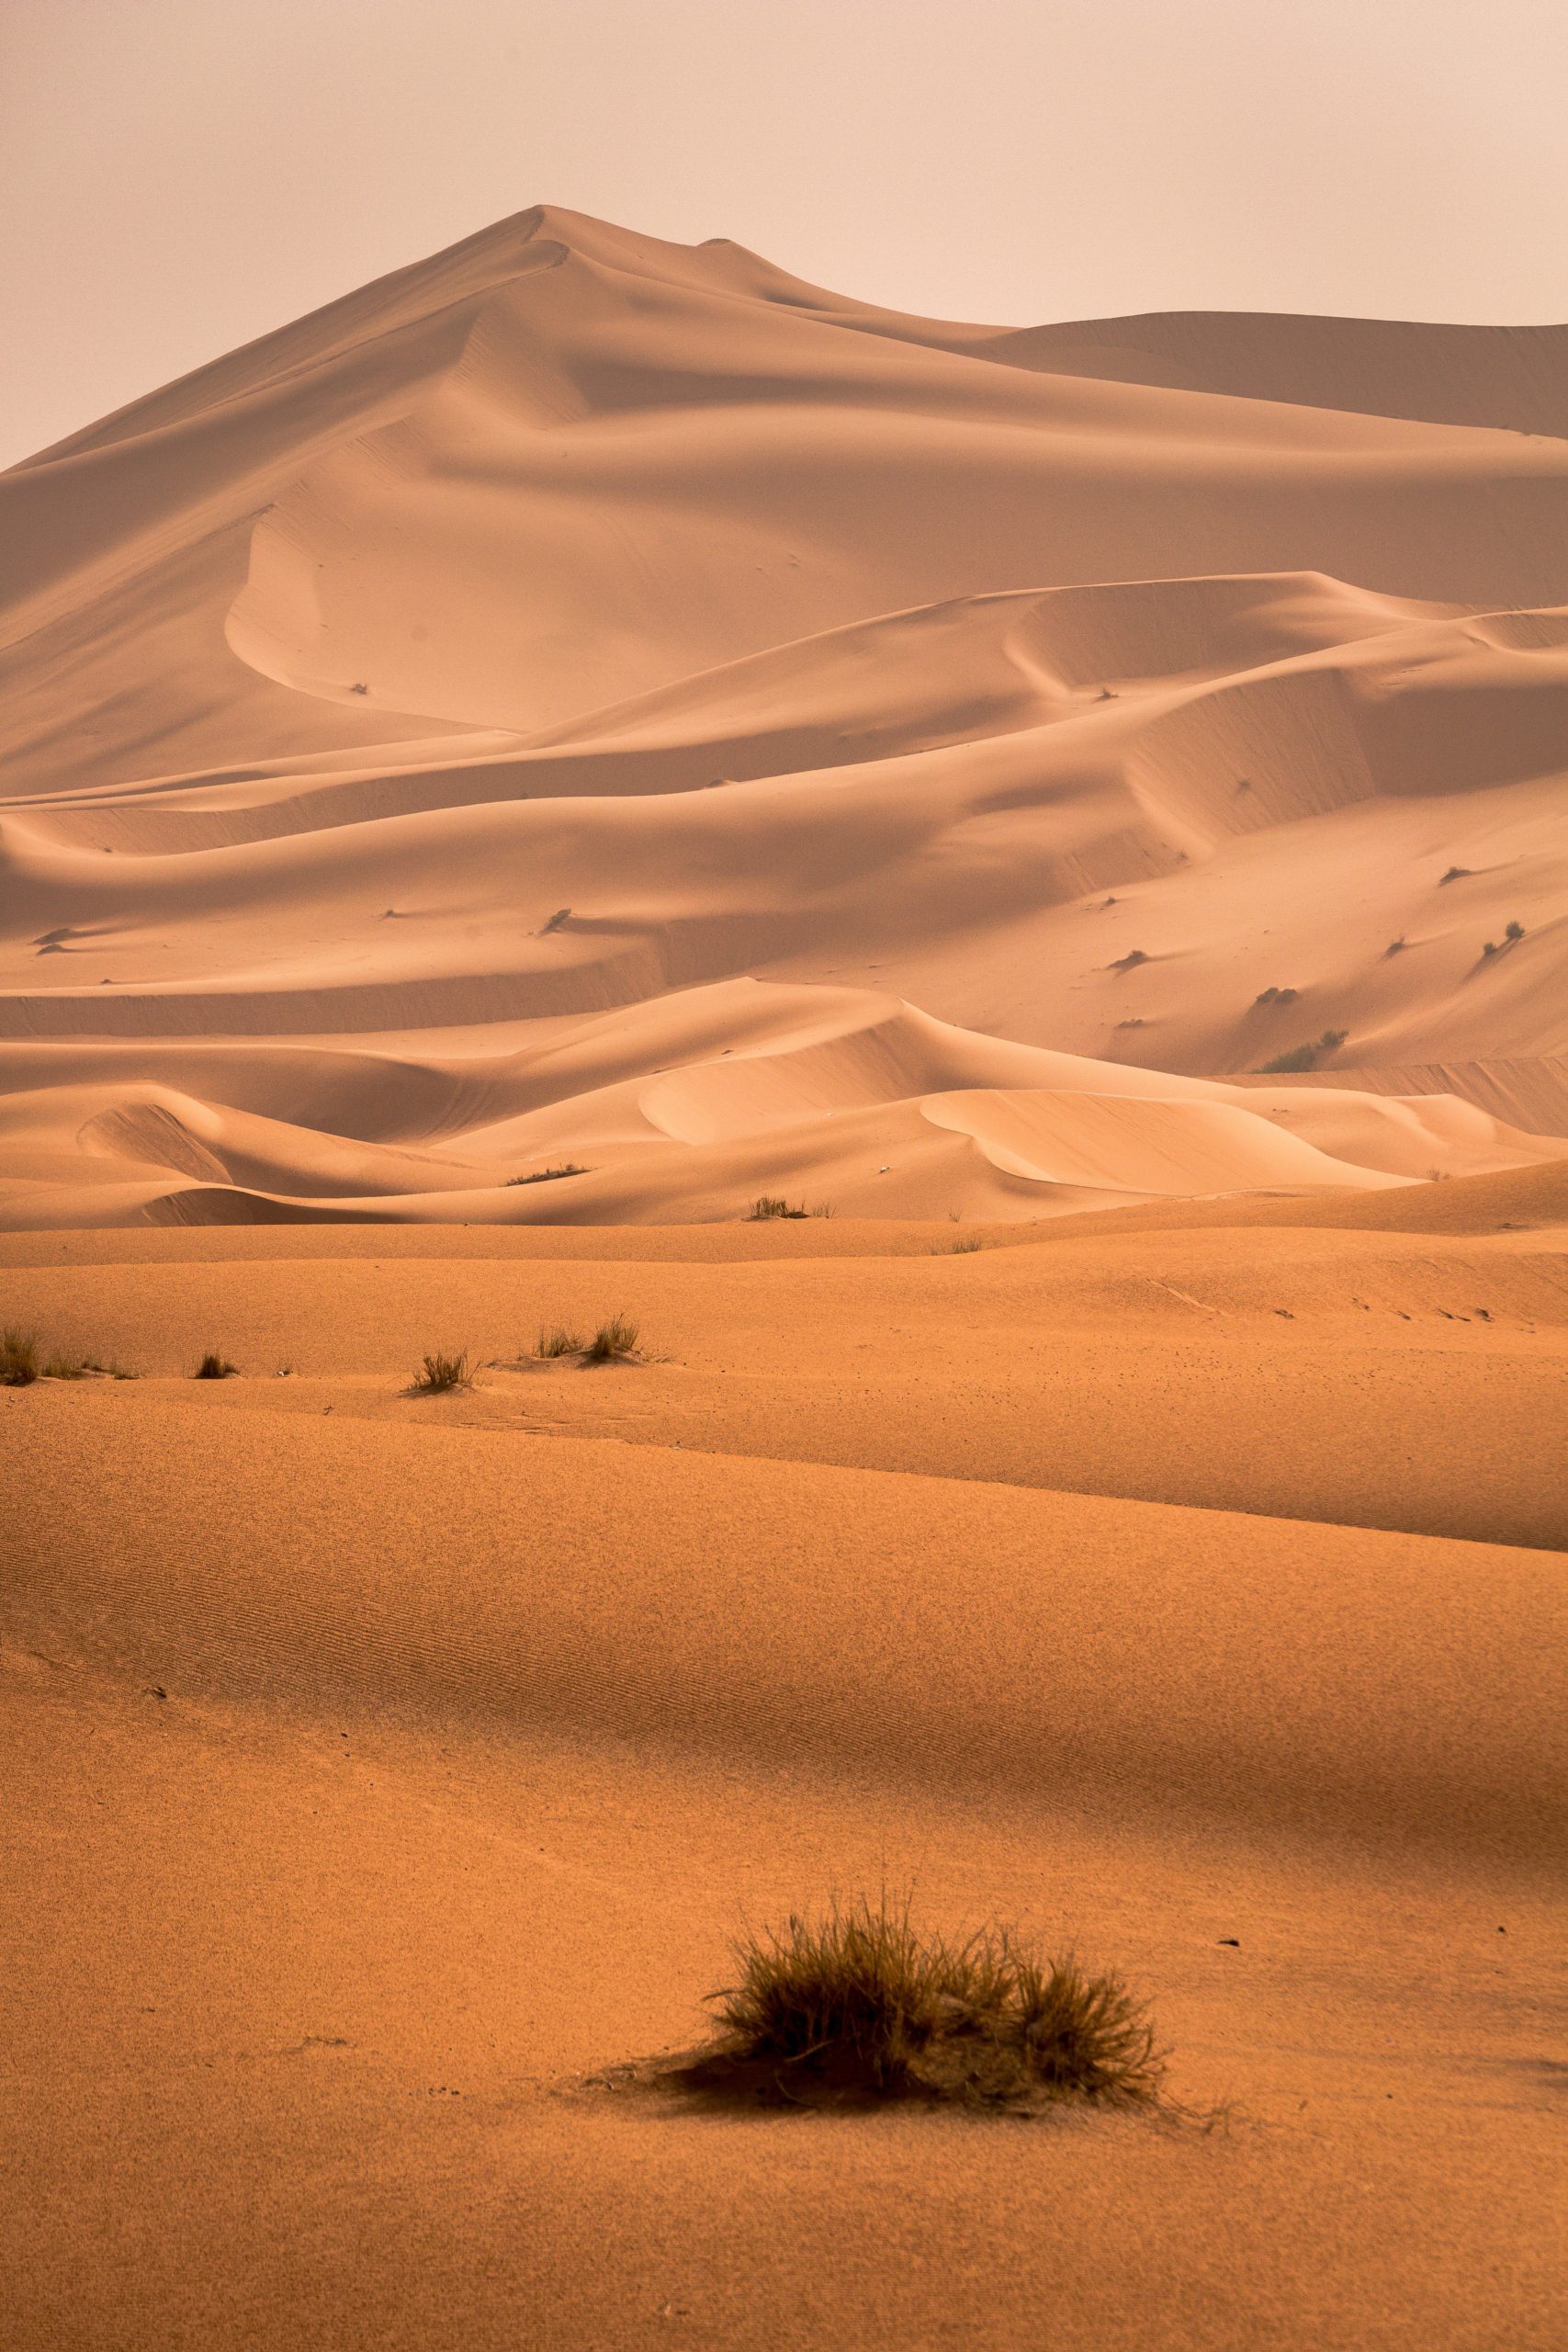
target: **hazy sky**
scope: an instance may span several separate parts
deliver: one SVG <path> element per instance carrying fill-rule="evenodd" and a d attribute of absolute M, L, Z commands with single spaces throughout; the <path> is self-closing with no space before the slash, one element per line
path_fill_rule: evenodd
<path fill-rule="evenodd" d="M 1532 323 L 1568 317 L 1568 0 L 0 0 L 0 465 L 34 450 L 216 355 L 531 202 L 547 199 L 682 242 L 725 233 L 816 282 L 908 310 L 1009 323 L 1194 306 Z"/>

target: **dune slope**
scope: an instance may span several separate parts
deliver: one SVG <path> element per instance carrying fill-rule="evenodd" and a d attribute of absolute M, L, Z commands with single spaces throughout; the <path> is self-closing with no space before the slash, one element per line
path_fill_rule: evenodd
<path fill-rule="evenodd" d="M 538 207 L 204 369 L 0 478 L 0 1217 L 12 1226 L 315 1216 L 606 1221 L 731 1218 L 762 1191 L 863 1215 L 1027 1217 L 1133 1199 L 1378 1185 L 1517 1165 L 1565 1148 L 1568 703 L 1568 348 L 1562 334 L 1190 316 L 1007 332 L 902 317 L 804 285 L 723 240 L 687 249 Z M 1213 1088 L 1285 1057 L 1309 1088 Z M 549 1164 L 587 1170 L 539 1191 L 507 1182 Z"/>

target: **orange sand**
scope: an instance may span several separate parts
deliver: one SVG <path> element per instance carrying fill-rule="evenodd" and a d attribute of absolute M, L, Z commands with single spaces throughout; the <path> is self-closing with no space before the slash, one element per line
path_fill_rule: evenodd
<path fill-rule="evenodd" d="M 6 1787 L 0 2245 L 17 2352 L 638 2352 L 645 2347 L 1102 2352 L 1554 2352 L 1562 2340 L 1565 1426 L 1568 1422 L 1568 335 L 1275 318 L 1087 322 L 1020 334 L 898 317 L 803 286 L 724 242 L 690 250 L 536 210 L 265 339 L 0 480 L 0 1322 L 141 1376 L 0 1387 L 0 1719 Z M 939 1926 L 993 1913 L 1121 1971 L 1153 2000 L 1185 2116 L 721 2113 L 605 2084 L 605 2068 L 693 2041 L 739 1917 L 908 1881 Z M 637 1320 L 643 1361 L 593 1371 L 529 1360 L 541 1325 Z M 406 1393 L 428 1349 L 468 1350 L 476 1385 L 438 1399 Z M 1264 1076 L 1267 1059 L 1341 1029 L 1312 1071 Z M 831 1216 L 742 1222 L 763 1192 Z M 207 1348 L 243 1376 L 190 1381 Z"/>
<path fill-rule="evenodd" d="M 1563 1726 L 1566 1178 L 1555 1168 L 1311 1205 L 983 1228 L 981 1251 L 953 1256 L 951 1225 L 525 1231 L 344 1227 L 9 1236 L 4 1307 L 54 1346 L 115 1355 L 145 1376 L 0 1391 L 8 1602 L 3 1668 L 14 1947 L 0 1974 L 15 2091 L 6 2132 L 19 2345 L 492 2346 L 1551 2346 L 1561 2314 Z M 594 2086 L 604 2066 L 692 2041 L 737 1919 L 888 1876 L 944 1922 L 995 1910 L 1119 1965 L 1155 1999 L 1181 2100 L 1234 2109 L 1224 2130 L 1092 2116 L 1023 2126 L 918 2116 L 713 2116 Z M 593 1373 L 524 1362 L 538 1324 L 620 1309 L 641 1321 L 648 1362 Z M 468 1347 L 482 1363 L 473 1391 L 434 1400 L 402 1393 L 430 1346 Z M 211 1385 L 179 1376 L 217 1344 L 244 1376 Z"/>

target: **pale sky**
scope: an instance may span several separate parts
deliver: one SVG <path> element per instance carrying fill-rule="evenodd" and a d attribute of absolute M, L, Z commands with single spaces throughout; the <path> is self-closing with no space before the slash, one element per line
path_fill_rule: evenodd
<path fill-rule="evenodd" d="M 1568 0 L 0 0 L 0 464 L 11 462 L 236 345 L 535 201 L 552 201 L 683 243 L 727 234 L 816 283 L 905 310 L 1003 323 L 1200 307 L 1529 324 L 1568 318 Z"/>

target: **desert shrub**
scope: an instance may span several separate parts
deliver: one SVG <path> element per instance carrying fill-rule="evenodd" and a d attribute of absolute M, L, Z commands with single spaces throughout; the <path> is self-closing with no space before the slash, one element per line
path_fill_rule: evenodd
<path fill-rule="evenodd" d="M 1456 865 L 1450 867 L 1440 878 L 1438 887 L 1443 887 L 1457 879 L 1469 877 L 1472 870 Z"/>
<path fill-rule="evenodd" d="M 220 1352 L 210 1351 L 203 1355 L 193 1377 L 205 1380 L 220 1380 L 237 1375 L 239 1368 Z"/>
<path fill-rule="evenodd" d="M 1489 940 L 1483 944 L 1483 952 L 1484 957 L 1493 957 L 1500 952 L 1498 942 Z"/>
<path fill-rule="evenodd" d="M 37 1343 L 33 1335 L 14 1327 L 6 1329 L 0 1339 L 0 1385 L 17 1386 L 31 1385 L 39 1376 Z"/>
<path fill-rule="evenodd" d="M 776 1219 L 806 1219 L 809 1213 L 804 1205 L 791 1205 L 784 1196 L 760 1195 L 752 1203 L 746 1221 L 767 1221 Z"/>
<path fill-rule="evenodd" d="M 967 1237 L 956 1240 L 943 1247 L 942 1254 L 971 1254 L 979 1251 L 983 1246 L 981 1238 L 977 1237 Z"/>
<path fill-rule="evenodd" d="M 1385 959 L 1393 957 L 1406 950 L 1407 943 L 1405 936 L 1401 935 L 1389 944 L 1385 951 Z"/>
<path fill-rule="evenodd" d="M 1269 1005 L 1285 1005 L 1296 1001 L 1300 991 L 1292 988 L 1270 987 L 1260 993 L 1255 1000 L 1255 1008 Z"/>
<path fill-rule="evenodd" d="M 598 1328 L 583 1353 L 587 1363 L 599 1364 L 630 1358 L 636 1351 L 638 1336 L 638 1326 L 623 1315 L 616 1315 Z"/>
<path fill-rule="evenodd" d="M 559 1325 L 548 1329 L 540 1328 L 535 1352 L 538 1359 L 553 1360 L 582 1352 L 584 1342 L 581 1335 Z"/>
<path fill-rule="evenodd" d="M 563 1163 L 538 1170 L 518 1175 L 506 1180 L 507 1187 L 531 1184 L 564 1179 L 591 1171 L 585 1167 L 571 1163 Z"/>
<path fill-rule="evenodd" d="M 1506 926 L 1505 938 L 1507 943 L 1515 943 L 1526 936 L 1524 927 L 1517 921 L 1512 920 Z"/>
<path fill-rule="evenodd" d="M 1149 960 L 1147 953 L 1140 949 L 1134 949 L 1130 951 L 1122 957 L 1114 961 L 1110 968 L 1117 970 L 1128 970 L 1137 967 Z"/>
<path fill-rule="evenodd" d="M 1343 1030 L 1325 1030 L 1316 1041 L 1300 1046 L 1279 1055 L 1262 1066 L 1262 1074 L 1286 1074 L 1305 1072 L 1315 1069 L 1321 1057 L 1335 1052 L 1345 1044 L 1348 1033 Z"/>
<path fill-rule="evenodd" d="M 72 1381 L 82 1379 L 97 1367 L 89 1365 L 84 1358 L 57 1353 L 50 1358 L 42 1367 L 41 1376 L 48 1379 Z"/>
<path fill-rule="evenodd" d="M 812 1919 L 792 1915 L 783 1929 L 747 1935 L 733 1946 L 739 1981 L 709 1997 L 722 2037 L 707 2063 L 712 2074 L 741 2073 L 789 2098 L 814 2085 L 852 2096 L 907 2097 L 1017 2105 L 1068 2098 L 1145 2105 L 1156 2099 L 1163 2070 L 1146 2012 L 1113 1973 L 1091 1974 L 1070 1957 L 1043 1961 L 1022 1948 L 1012 1930 L 991 1924 L 957 1941 L 915 1931 L 907 1904 L 892 1907 L 885 1894 L 875 1908 L 866 1900 Z"/>
<path fill-rule="evenodd" d="M 422 1371 L 412 1383 L 413 1391 L 420 1394 L 441 1394 L 470 1385 L 471 1377 L 466 1351 L 453 1355 L 436 1352 L 424 1354 Z"/>

